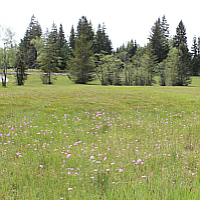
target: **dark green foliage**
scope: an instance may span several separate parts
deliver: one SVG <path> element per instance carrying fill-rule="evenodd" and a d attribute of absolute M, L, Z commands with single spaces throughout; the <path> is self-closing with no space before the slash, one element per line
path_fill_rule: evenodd
<path fill-rule="evenodd" d="M 168 39 L 169 34 L 168 31 L 168 24 L 167 24 L 165 16 L 164 15 L 161 23 L 160 18 L 158 18 L 158 19 L 155 23 L 151 30 L 151 34 L 149 39 L 151 44 L 154 51 L 154 55 L 156 55 L 158 59 L 158 62 L 162 62 L 167 56 L 168 50 L 169 52 Z"/>
<path fill-rule="evenodd" d="M 16 71 L 17 83 L 19 85 L 24 85 L 25 80 L 27 80 L 27 76 L 25 72 L 26 72 L 27 69 L 23 58 L 22 59 L 22 55 L 21 52 L 18 52 L 16 60 L 15 71 Z"/>
<path fill-rule="evenodd" d="M 42 33 L 41 27 L 39 23 L 36 20 L 34 14 L 31 18 L 31 21 L 23 39 L 22 41 L 21 39 L 20 48 L 21 48 L 20 51 L 23 55 L 22 54 L 22 59 L 23 59 L 28 68 L 32 69 L 35 68 L 35 69 L 38 68 L 37 57 L 37 51 L 33 44 L 31 44 L 31 40 L 34 39 L 36 39 L 36 37 L 41 37 Z"/>
<path fill-rule="evenodd" d="M 75 44 L 75 48 L 76 49 L 72 50 L 73 55 L 67 63 L 69 67 L 70 77 L 73 82 L 81 84 L 85 84 L 91 81 L 95 78 L 94 73 L 95 75 L 95 66 L 93 62 L 92 61 L 91 56 L 93 55 L 93 51 L 92 47 L 93 45 L 93 41 L 88 41 L 88 38 L 84 34 L 79 37 L 81 38 L 77 38 Z"/>
<path fill-rule="evenodd" d="M 65 38 L 65 36 L 62 25 L 61 23 L 60 26 L 57 40 L 58 52 L 58 58 L 59 58 L 58 62 L 58 66 L 60 69 L 61 70 L 65 70 L 66 68 L 66 61 L 68 60 L 69 52 L 69 48 L 67 44 L 67 42 Z"/>
<path fill-rule="evenodd" d="M 53 34 L 47 34 L 47 38 L 45 40 L 43 48 L 41 50 L 40 55 L 38 58 L 38 62 L 40 63 L 41 69 L 42 70 L 44 74 L 43 73 L 42 79 L 43 83 L 47 83 L 50 84 L 52 83 L 51 76 L 53 72 L 57 72 L 59 71 L 58 64 L 58 51 L 57 44 L 54 39 L 55 39 Z"/>
<path fill-rule="evenodd" d="M 84 36 L 87 42 L 88 41 L 94 41 L 94 33 L 91 22 L 88 22 L 87 18 L 84 16 L 82 16 L 79 20 L 77 27 L 77 31 L 76 36 L 79 40 L 81 36 L 84 35 Z"/>
<path fill-rule="evenodd" d="M 69 42 L 69 46 L 70 50 L 69 54 L 70 52 L 70 56 L 73 56 L 72 51 L 75 47 L 75 31 L 73 25 L 70 32 Z"/>
<path fill-rule="evenodd" d="M 187 42 L 186 29 L 184 25 L 182 19 L 179 23 L 177 28 L 176 29 L 176 34 L 173 39 L 174 41 L 174 47 L 180 47 L 178 46 L 182 43 L 186 45 L 187 47 Z"/>
<path fill-rule="evenodd" d="M 108 36 L 105 32 L 106 28 L 104 24 L 103 25 L 102 27 L 99 23 L 98 27 L 94 40 L 94 52 L 98 54 L 102 51 L 106 52 L 105 53 L 105 54 L 109 54 L 109 56 L 112 52 L 112 45 L 111 41 Z"/>
<path fill-rule="evenodd" d="M 192 70 L 191 74 L 194 76 L 198 76 L 200 71 L 200 61 L 199 50 L 197 42 L 196 36 L 194 36 L 193 41 L 192 47 L 191 48 L 192 54 L 192 58 L 191 62 Z"/>
<path fill-rule="evenodd" d="M 121 60 L 117 58 L 114 54 L 108 55 L 107 55 L 103 52 L 99 53 L 101 54 L 95 54 L 96 63 L 97 61 L 98 63 L 98 68 L 96 68 L 96 73 L 100 79 L 101 85 L 122 85 L 121 77 L 122 69 L 122 64 Z"/>

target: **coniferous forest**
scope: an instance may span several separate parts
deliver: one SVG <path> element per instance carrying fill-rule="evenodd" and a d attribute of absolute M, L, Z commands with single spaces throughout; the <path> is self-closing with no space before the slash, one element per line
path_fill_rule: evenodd
<path fill-rule="evenodd" d="M 30 23 L 23 37 L 18 45 L 13 42 L 13 34 L 8 28 L 5 40 L 4 47 L 0 49 L 0 61 L 2 74 L 6 77 L 6 73 L 7 69 L 14 69 L 18 85 L 24 85 L 27 78 L 26 71 L 29 69 L 41 70 L 42 74 L 41 79 L 44 84 L 52 84 L 52 73 L 67 73 L 70 80 L 75 83 L 81 84 L 85 84 L 97 78 L 102 85 L 125 85 L 129 86 L 133 85 L 150 86 L 157 82 L 162 86 L 186 86 L 191 83 L 191 76 L 199 76 L 200 70 L 200 37 L 194 36 L 191 50 L 188 49 L 186 28 L 182 19 L 177 25 L 176 34 L 170 38 L 169 25 L 165 16 L 158 18 L 152 26 L 148 40 L 148 44 L 142 48 L 138 43 L 136 39 L 130 41 L 114 50 L 112 46 L 112 42 L 107 33 L 105 24 L 99 24 L 95 33 L 91 20 L 89 22 L 86 16 L 82 16 L 79 20 L 76 27 L 72 25 L 68 41 L 66 39 L 62 24 L 58 26 L 53 22 L 51 29 L 44 32 L 41 28 L 40 24 L 34 15 L 31 18 Z"/>

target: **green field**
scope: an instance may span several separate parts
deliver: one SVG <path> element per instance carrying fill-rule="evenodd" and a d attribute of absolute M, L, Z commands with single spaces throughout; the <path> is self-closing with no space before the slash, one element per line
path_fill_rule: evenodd
<path fill-rule="evenodd" d="M 52 199 L 95 199 L 121 200 L 130 199 L 153 199 L 171 199 L 181 200 L 186 199 L 199 199 L 200 193 L 200 97 L 200 77 L 194 77 L 191 85 L 187 87 L 163 87 L 156 85 L 152 87 L 134 86 L 101 86 L 97 80 L 87 85 L 77 85 L 70 82 L 66 76 L 58 76 L 53 85 L 42 85 L 39 76 L 31 75 L 23 86 L 15 86 L 14 77 L 9 76 L 10 81 L 7 88 L 0 87 L 0 199 L 23 199 L 28 200 L 43 199 L 47 200 Z"/>

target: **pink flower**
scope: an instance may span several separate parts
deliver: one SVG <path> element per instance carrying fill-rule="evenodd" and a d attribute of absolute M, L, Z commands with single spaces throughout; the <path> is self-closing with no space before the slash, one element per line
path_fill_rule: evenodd
<path fill-rule="evenodd" d="M 38 166 L 41 168 L 44 168 L 44 166 L 42 165 Z"/>
<path fill-rule="evenodd" d="M 70 158 L 71 156 L 71 154 L 67 154 L 67 158 Z"/>
<path fill-rule="evenodd" d="M 123 172 L 123 169 L 119 169 L 119 172 Z"/>
<path fill-rule="evenodd" d="M 72 174 L 71 173 L 70 170 L 67 174 L 68 175 Z"/>
<path fill-rule="evenodd" d="M 139 158 L 137 161 L 137 164 L 142 162 L 141 158 L 140 160 Z"/>
<path fill-rule="evenodd" d="M 103 160 L 103 161 L 107 160 L 107 158 L 106 156 Z"/>
<path fill-rule="evenodd" d="M 94 159 L 94 156 L 90 156 L 90 159 Z"/>
<path fill-rule="evenodd" d="M 72 190 L 73 188 L 70 187 L 69 189 L 68 187 L 68 191 Z"/>

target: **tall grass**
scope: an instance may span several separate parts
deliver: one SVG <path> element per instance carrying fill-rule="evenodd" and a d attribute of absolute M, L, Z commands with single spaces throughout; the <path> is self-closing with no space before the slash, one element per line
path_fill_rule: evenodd
<path fill-rule="evenodd" d="M 97 81 L 87 85 L 74 85 L 65 76 L 59 76 L 54 85 L 42 85 L 39 76 L 29 76 L 25 86 L 15 86 L 12 76 L 7 88 L 0 87 L 0 199 L 113 199 L 195 199 L 199 199 L 200 183 L 200 149 L 199 142 L 200 122 L 199 118 L 200 108 L 200 78 L 193 78 L 193 84 L 188 87 L 161 87 L 157 85 L 152 87 L 99 86 Z"/>

